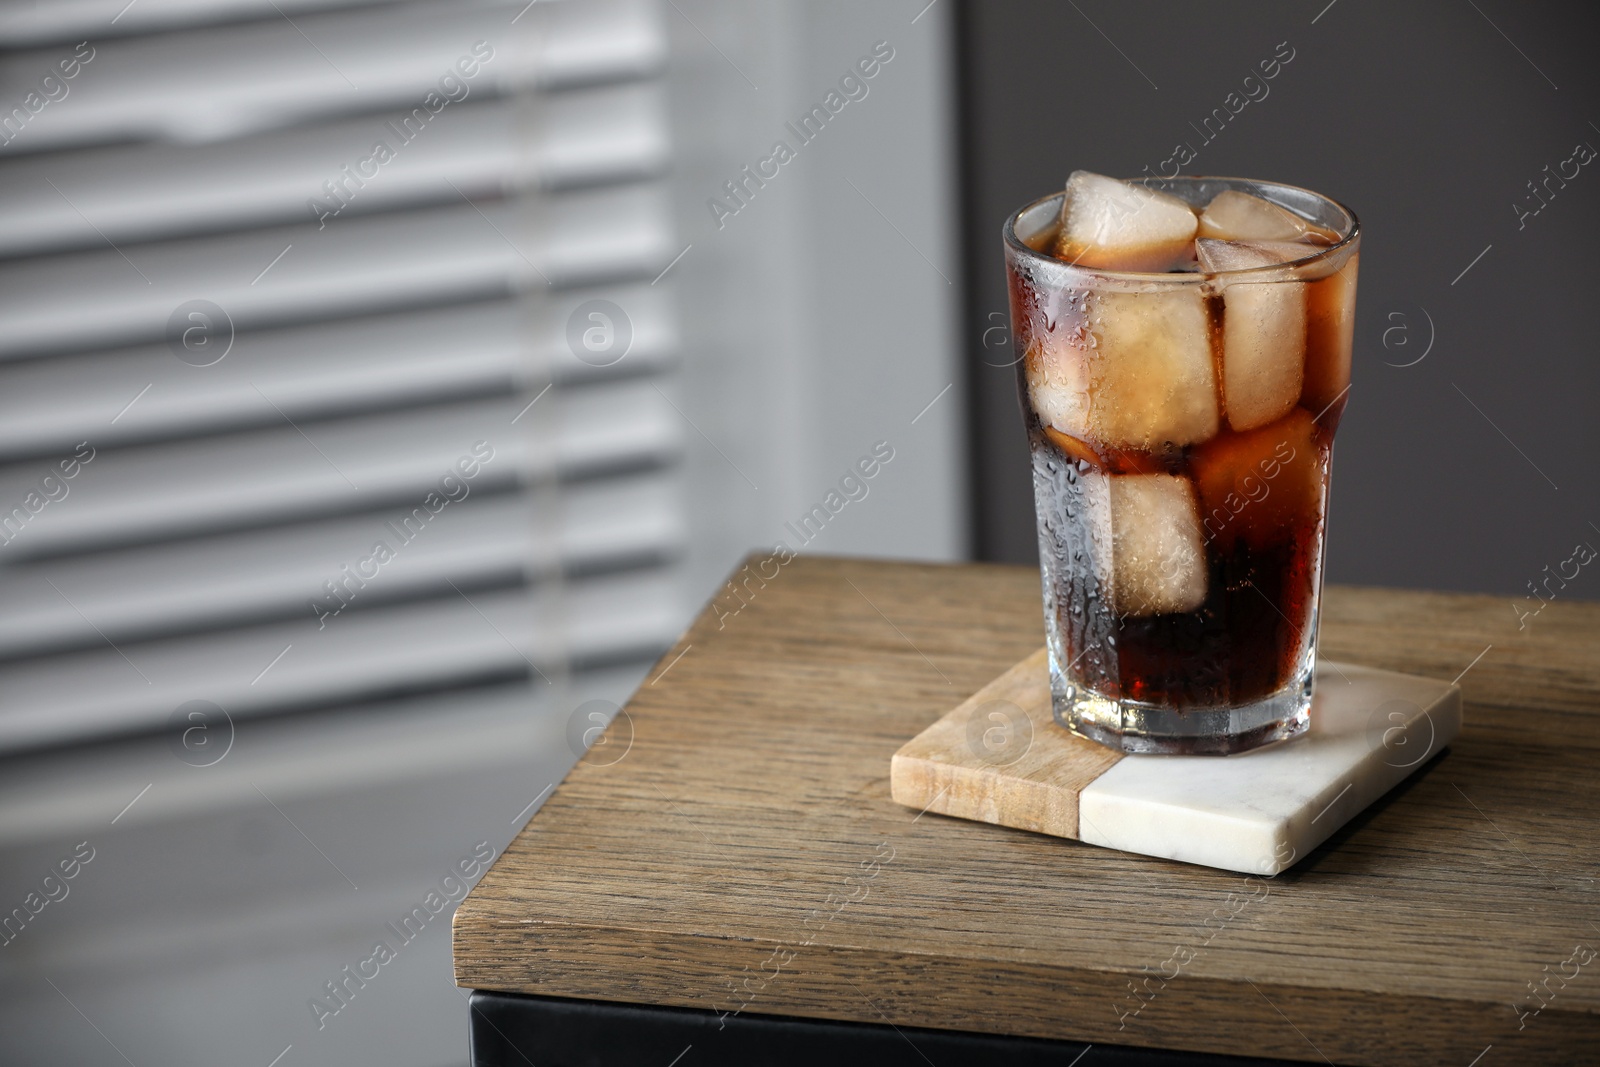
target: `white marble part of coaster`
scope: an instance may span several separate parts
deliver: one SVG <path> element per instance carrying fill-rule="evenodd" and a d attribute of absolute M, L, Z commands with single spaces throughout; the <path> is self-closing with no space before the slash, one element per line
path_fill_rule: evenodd
<path fill-rule="evenodd" d="M 1318 664 L 1309 731 L 1290 741 L 1229 757 L 1128 755 L 1080 792 L 1079 840 L 1104 847 L 1258 875 L 1276 875 L 1306 855 L 1349 820 L 1411 774 L 1458 735 L 1462 723 L 1460 688 L 1435 680 L 1324 660 Z"/>

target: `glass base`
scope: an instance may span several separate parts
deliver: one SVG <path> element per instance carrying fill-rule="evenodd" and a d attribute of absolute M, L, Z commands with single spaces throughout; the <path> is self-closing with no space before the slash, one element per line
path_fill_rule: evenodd
<path fill-rule="evenodd" d="M 1073 732 L 1112 749 L 1134 754 L 1237 754 L 1296 736 L 1308 730 L 1312 698 L 1314 662 L 1310 656 L 1302 675 L 1290 685 L 1264 699 L 1239 707 L 1196 708 L 1179 710 L 1102 697 L 1052 672 L 1052 704 L 1055 721 Z"/>

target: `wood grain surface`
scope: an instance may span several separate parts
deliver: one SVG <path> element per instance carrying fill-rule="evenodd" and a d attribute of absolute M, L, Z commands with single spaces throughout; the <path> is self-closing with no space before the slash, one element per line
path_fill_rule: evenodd
<path fill-rule="evenodd" d="M 902 808 L 889 798 L 888 759 L 909 738 L 1041 644 L 1042 628 L 1037 570 L 989 565 L 946 566 L 799 558 L 750 590 L 738 615 L 708 610 L 663 658 L 608 735 L 625 757 L 577 765 L 455 913 L 456 980 L 464 986 L 516 992 L 1252 1054 L 1342 1064 L 1593 1063 L 1600 1027 L 1600 905 L 1595 879 L 1600 853 L 1600 605 L 1555 601 L 1522 631 L 1508 599 L 1329 587 L 1324 598 L 1321 651 L 1331 658 L 1450 680 L 1465 672 L 1466 725 L 1457 743 L 1284 875 L 1260 880 Z"/>

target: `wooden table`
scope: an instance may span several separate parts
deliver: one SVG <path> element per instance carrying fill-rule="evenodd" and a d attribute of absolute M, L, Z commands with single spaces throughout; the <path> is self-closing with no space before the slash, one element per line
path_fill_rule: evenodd
<path fill-rule="evenodd" d="M 769 1017 L 832 1020 L 915 1028 L 1348 1064 L 1595 1063 L 1600 1047 L 1600 900 L 1595 879 L 1600 843 L 1600 605 L 1554 601 L 1523 629 L 1509 599 L 1330 586 L 1324 598 L 1321 647 L 1328 657 L 1450 680 L 1465 671 L 1466 724 L 1458 743 L 1286 874 L 1265 881 L 907 810 L 889 800 L 889 757 L 904 741 L 1042 642 L 1038 572 L 999 565 L 927 565 L 803 558 L 716 600 L 663 659 L 610 730 L 608 756 L 576 766 L 459 909 L 454 926 L 456 981 L 478 990 L 644 1006 L 721 1024 L 700 1030 L 695 1063 L 715 1062 L 715 1042 L 734 1024 Z"/>

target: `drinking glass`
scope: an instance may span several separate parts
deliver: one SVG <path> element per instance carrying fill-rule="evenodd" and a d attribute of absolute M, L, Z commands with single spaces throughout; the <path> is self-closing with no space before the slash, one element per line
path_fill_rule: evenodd
<path fill-rule="evenodd" d="M 1349 386 L 1360 225 L 1352 212 L 1329 198 L 1285 184 L 1230 178 L 1180 177 L 1132 182 L 1181 198 L 1199 212 L 1221 192 L 1233 190 L 1270 201 L 1304 220 L 1316 239 L 1298 259 L 1248 269 L 1146 273 L 1097 269 L 1070 262 L 1052 252 L 1064 194 L 1035 200 L 1006 221 L 1004 240 L 1020 398 L 1030 440 L 1053 708 L 1058 723 L 1101 744 L 1134 753 L 1237 753 L 1306 731 L 1312 695 L 1331 452 Z"/>

